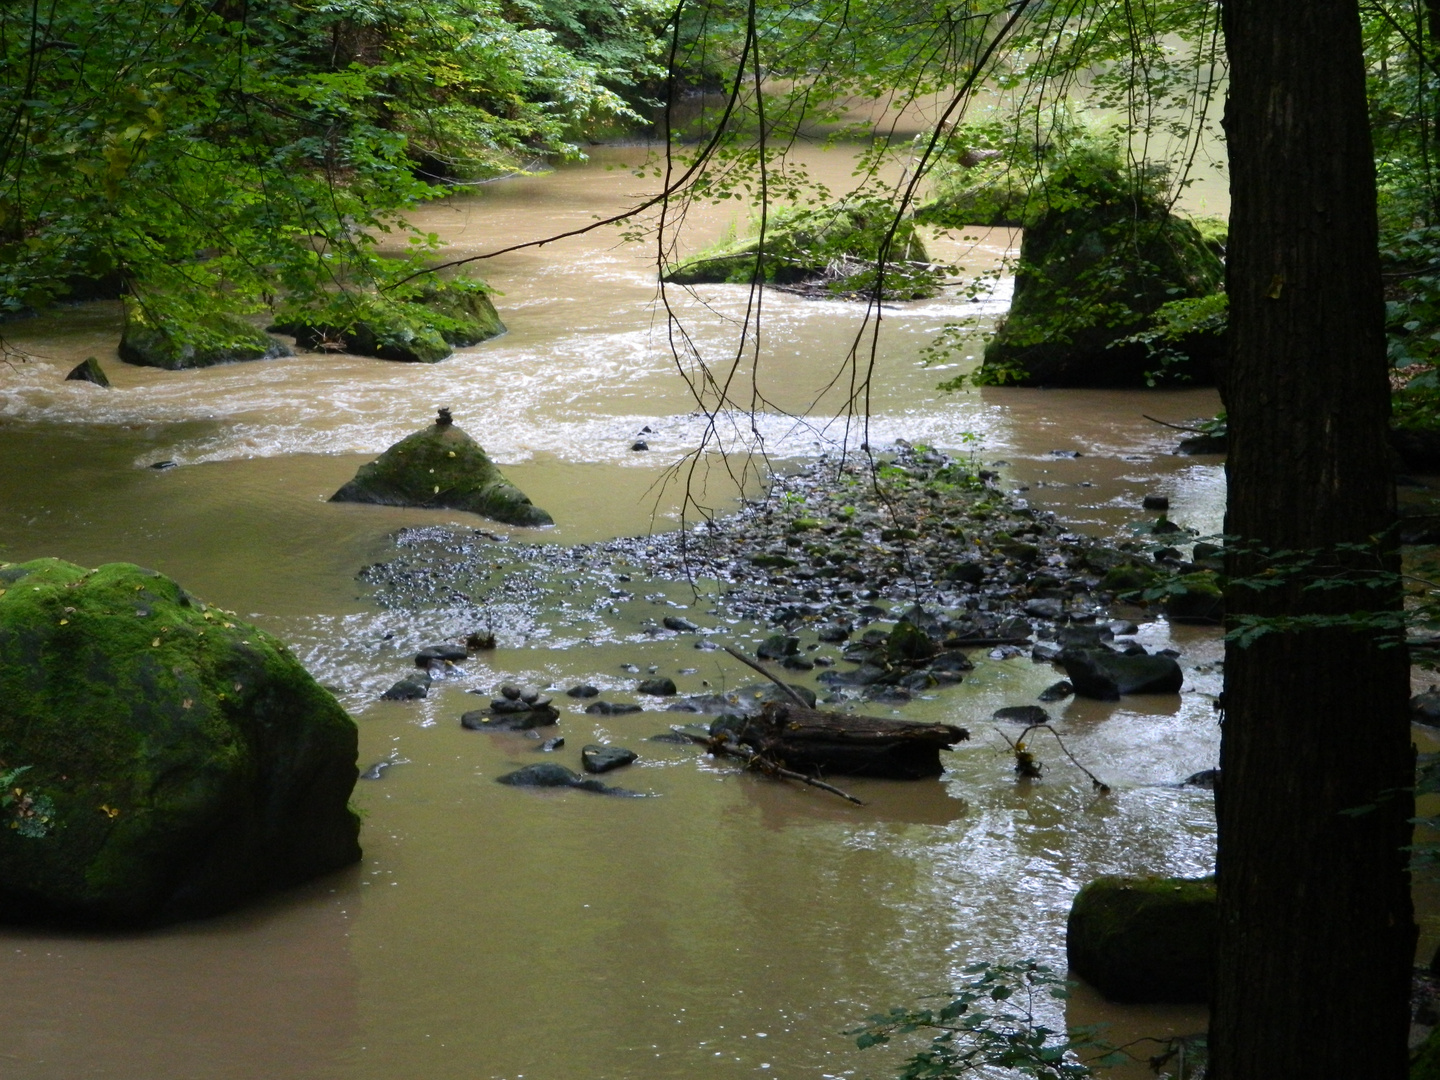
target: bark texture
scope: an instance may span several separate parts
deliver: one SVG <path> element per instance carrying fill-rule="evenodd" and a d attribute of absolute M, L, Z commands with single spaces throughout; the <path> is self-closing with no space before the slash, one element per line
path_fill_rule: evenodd
<path fill-rule="evenodd" d="M 1327 617 L 1320 626 L 1266 634 L 1248 646 L 1228 645 L 1218 815 L 1219 956 L 1211 1032 L 1212 1080 L 1399 1078 L 1407 1073 L 1408 980 L 1415 938 L 1406 862 L 1414 765 L 1407 720 L 1408 660 L 1395 635 L 1342 623 L 1344 614 L 1399 605 L 1397 588 L 1306 589 L 1317 578 L 1397 569 L 1393 544 L 1372 541 L 1394 521 L 1394 499 L 1385 441 L 1389 409 L 1372 161 L 1356 0 L 1226 0 L 1223 14 L 1232 78 L 1226 120 L 1231 162 L 1232 210 L 1227 278 L 1231 304 L 1230 353 L 1221 385 L 1229 418 L 1227 535 L 1232 536 L 1227 611 L 1234 615 Z M 1268 556 L 1262 549 L 1316 552 L 1314 565 L 1297 573 L 1300 559 Z M 1264 574 L 1280 584 L 1258 589 L 1244 583 Z"/>

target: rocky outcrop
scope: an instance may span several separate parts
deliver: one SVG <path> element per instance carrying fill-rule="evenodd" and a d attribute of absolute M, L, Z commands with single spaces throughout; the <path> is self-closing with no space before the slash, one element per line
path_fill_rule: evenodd
<path fill-rule="evenodd" d="M 270 330 L 294 335 L 298 347 L 313 351 L 336 351 L 403 362 L 433 363 L 448 358 L 456 347 L 467 347 L 503 334 L 506 330 L 489 298 L 489 290 L 479 281 L 462 278 L 448 281 L 431 281 L 413 299 L 397 300 L 375 297 L 347 298 L 346 305 L 337 301 L 326 307 L 288 311 Z"/>
<path fill-rule="evenodd" d="M 153 318 L 139 303 L 127 301 L 124 327 L 118 350 L 120 359 L 130 364 L 176 370 L 245 361 L 260 360 L 292 355 L 290 348 L 238 315 L 217 312 L 204 316 L 191 325 L 163 324 Z"/>
<path fill-rule="evenodd" d="M 769 221 L 762 245 L 760 236 L 745 237 L 703 252 L 674 267 L 663 280 L 682 285 L 725 282 L 747 284 L 754 280 L 780 285 L 814 283 L 838 294 L 871 292 L 874 288 L 877 262 L 884 247 L 886 260 L 884 292 L 890 299 L 911 299 L 932 296 L 938 291 L 939 273 L 930 267 L 928 254 L 911 218 L 894 223 L 892 206 L 881 202 L 837 203 L 820 209 L 778 213 Z M 885 246 L 893 226 L 893 238 Z"/>
<path fill-rule="evenodd" d="M 72 369 L 65 377 L 65 381 L 85 381 L 106 388 L 111 388 L 110 381 L 95 357 L 89 357 Z"/>
<path fill-rule="evenodd" d="M 1068 647 L 1059 654 L 1059 661 L 1077 695 L 1103 700 L 1118 700 L 1121 695 L 1155 693 L 1178 693 L 1183 685 L 1183 673 L 1173 656 L 1145 654 L 1143 648 L 1133 653 L 1120 653 L 1102 645 L 1092 647 Z"/>
<path fill-rule="evenodd" d="M 985 351 L 980 380 L 1067 387 L 1144 386 L 1156 371 L 1202 383 L 1213 379 L 1213 365 L 1223 357 L 1223 334 L 1197 328 L 1172 340 L 1150 344 L 1128 339 L 1153 328 L 1155 314 L 1165 303 L 1214 295 L 1223 287 L 1223 265 L 1193 224 L 1170 213 L 1158 193 L 1100 160 L 1078 161 L 1049 178 L 1043 208 L 1026 224 L 1011 310 Z"/>
<path fill-rule="evenodd" d="M 1073 901 L 1067 924 L 1067 953 L 1071 970 L 1112 1000 L 1125 1003 L 1208 1002 L 1213 980 L 1216 924 L 1215 879 L 1103 877 L 1083 887 Z"/>
<path fill-rule="evenodd" d="M 128 564 L 110 564 L 91 571 L 54 558 L 0 566 L 0 766 L 5 794 L 0 801 L 0 919 L 117 927 L 147 925 L 211 914 L 359 860 L 358 819 L 346 805 L 357 776 L 357 728 L 331 694 L 318 685 L 283 644 L 259 629 L 193 598 L 168 577 Z"/>
<path fill-rule="evenodd" d="M 531 527 L 551 525 L 554 520 L 505 479 L 478 443 L 453 423 L 448 410 L 441 410 L 436 423 L 403 439 L 357 472 L 356 476 L 333 495 L 330 501 L 462 510 L 479 514 L 510 524 Z"/>

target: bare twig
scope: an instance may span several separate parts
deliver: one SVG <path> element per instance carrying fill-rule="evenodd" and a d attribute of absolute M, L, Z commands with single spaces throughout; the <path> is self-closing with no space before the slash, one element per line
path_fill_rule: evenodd
<path fill-rule="evenodd" d="M 744 745 L 729 736 L 710 737 L 701 735 L 674 725 L 671 730 L 688 738 L 697 744 L 705 746 L 713 753 L 735 757 L 745 762 L 747 767 L 771 776 L 794 780 L 838 796 L 856 805 L 866 805 L 862 800 L 828 783 L 784 767 L 750 747 Z"/>
<path fill-rule="evenodd" d="M 1022 775 L 1034 777 L 1039 775 L 1038 763 L 1023 749 L 1026 737 L 1033 731 L 1040 729 L 1048 730 L 1055 738 L 1062 751 L 1076 768 L 1089 778 L 1094 788 L 1102 794 L 1108 794 L 1112 789 L 1077 760 L 1064 743 L 1059 733 L 1048 723 L 1040 723 L 1027 726 L 1016 740 L 1011 740 L 1003 731 L 999 732 L 1015 752 L 1017 757 L 1017 769 Z M 1032 769 L 1022 768 L 1028 762 Z"/>
<path fill-rule="evenodd" d="M 1208 434 L 1204 429 L 1170 423 L 1148 415 L 1149 414 L 1141 414 L 1143 418 L 1172 429 L 1194 434 Z"/>
<path fill-rule="evenodd" d="M 795 689 L 773 674 L 756 661 L 746 656 L 731 646 L 721 646 L 731 655 L 756 671 L 772 682 L 784 692 L 788 699 L 802 708 L 808 709 L 812 706 L 798 694 Z"/>

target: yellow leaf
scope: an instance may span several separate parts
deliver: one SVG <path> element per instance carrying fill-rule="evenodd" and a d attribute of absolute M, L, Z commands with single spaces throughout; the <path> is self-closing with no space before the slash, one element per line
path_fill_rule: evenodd
<path fill-rule="evenodd" d="M 152 640 L 152 647 L 159 647 L 161 638 L 157 637 Z"/>

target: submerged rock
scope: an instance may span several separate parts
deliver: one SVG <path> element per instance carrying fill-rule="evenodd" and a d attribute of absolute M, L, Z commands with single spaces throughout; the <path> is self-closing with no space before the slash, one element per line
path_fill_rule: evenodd
<path fill-rule="evenodd" d="M 441 410 L 438 422 L 390 447 L 378 459 L 360 468 L 355 477 L 332 496 L 331 501 L 453 509 L 476 513 L 513 525 L 536 527 L 554 524 L 552 517 L 506 480 L 477 442 L 453 424 L 448 410 Z"/>
<path fill-rule="evenodd" d="M 65 381 L 86 381 L 105 388 L 111 388 L 111 384 L 107 376 L 96 358 L 92 356 L 83 361 L 71 370 L 65 377 Z"/>
<path fill-rule="evenodd" d="M 393 700 L 402 701 L 423 699 L 427 697 L 432 681 L 428 671 L 420 671 L 405 677 L 395 683 L 381 695 L 382 700 Z"/>
<path fill-rule="evenodd" d="M 525 766 L 513 772 L 497 777 L 496 782 L 512 786 L 550 788 L 576 788 L 590 792 L 620 796 L 637 796 L 641 793 L 608 786 L 596 780 L 582 778 L 572 770 L 560 765 L 551 763 L 539 763 Z"/>
<path fill-rule="evenodd" d="M 1113 1001 L 1128 1003 L 1179 1003 L 1208 1001 L 1213 981 L 1216 931 L 1216 899 L 1214 879 L 1103 877 L 1083 887 L 1073 901 L 1067 924 L 1067 953 L 1071 969 Z"/>
<path fill-rule="evenodd" d="M 1011 309 L 986 348 L 980 375 L 1031 386 L 1145 386 L 1149 374 L 1168 366 L 1189 379 L 1208 382 L 1223 351 L 1223 334 L 1198 327 L 1152 348 L 1125 338 L 1152 329 L 1153 317 L 1163 303 L 1216 295 L 1223 284 L 1223 265 L 1192 223 L 1169 213 L 1167 202 L 1100 155 L 1083 155 L 1050 177 L 1045 206 L 1026 224 Z"/>
<path fill-rule="evenodd" d="M 118 349 L 119 358 L 129 364 L 175 370 L 293 355 L 291 348 L 237 315 L 219 312 L 204 316 L 189 326 L 157 324 L 139 303 L 126 301 L 124 327 Z"/>
<path fill-rule="evenodd" d="M 588 773 L 604 773 L 630 764 L 637 760 L 638 756 L 635 752 L 623 747 L 591 744 L 584 747 L 581 753 L 582 766 Z"/>
<path fill-rule="evenodd" d="M 358 819 L 347 806 L 357 775 L 357 728 L 332 695 L 317 684 L 284 645 L 263 631 L 198 601 L 167 577 L 129 564 L 110 564 L 91 571 L 53 558 L 0 566 L 0 757 L 5 789 L 20 793 L 0 811 L 0 920 L 135 927 L 209 915 L 359 860 Z"/>

